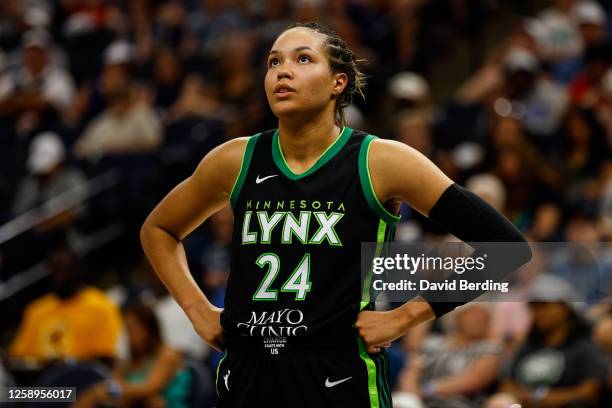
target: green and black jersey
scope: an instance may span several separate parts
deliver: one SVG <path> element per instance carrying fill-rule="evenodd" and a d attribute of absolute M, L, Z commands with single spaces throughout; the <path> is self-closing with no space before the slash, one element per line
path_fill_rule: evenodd
<path fill-rule="evenodd" d="M 220 407 L 266 406 L 271 407 L 335 407 L 342 406 L 381 408 L 392 407 L 387 353 L 368 354 L 354 326 L 359 310 L 374 308 L 370 292 L 361 290 L 361 242 L 384 242 L 392 239 L 398 218 L 382 205 L 373 191 L 367 164 L 369 151 L 374 136 L 345 127 L 338 138 L 307 172 L 294 174 L 284 159 L 277 130 L 266 131 L 251 137 L 247 143 L 240 172 L 231 193 L 234 223 L 230 273 L 221 320 L 225 333 L 226 353 L 217 369 L 217 389 Z"/>
<path fill-rule="evenodd" d="M 280 144 L 278 130 L 271 130 L 249 137 L 240 171 L 230 196 L 234 215 L 234 228 L 231 255 L 231 272 L 228 283 L 222 320 L 228 349 L 243 352 L 263 352 L 274 355 L 310 348 L 325 349 L 342 349 L 349 352 L 351 347 L 358 347 L 354 325 L 357 314 L 362 308 L 369 308 L 369 293 L 361 294 L 360 260 L 361 242 L 391 241 L 398 217 L 389 212 L 379 201 L 373 190 L 367 165 L 369 149 L 374 136 L 345 127 L 337 139 L 308 171 L 297 175 L 287 166 Z"/>

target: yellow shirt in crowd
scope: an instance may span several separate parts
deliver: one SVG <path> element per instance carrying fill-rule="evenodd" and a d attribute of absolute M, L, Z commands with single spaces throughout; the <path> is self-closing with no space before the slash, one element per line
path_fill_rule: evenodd
<path fill-rule="evenodd" d="M 15 338 L 9 350 L 10 355 L 17 358 L 32 358 L 43 361 L 55 358 L 71 357 L 81 360 L 103 357 L 116 358 L 120 335 L 122 328 L 121 314 L 118 307 L 99 289 L 91 287 L 87 287 L 74 297 L 67 300 L 62 300 L 56 295 L 52 293 L 44 296 L 27 306 L 22 321 Z"/>

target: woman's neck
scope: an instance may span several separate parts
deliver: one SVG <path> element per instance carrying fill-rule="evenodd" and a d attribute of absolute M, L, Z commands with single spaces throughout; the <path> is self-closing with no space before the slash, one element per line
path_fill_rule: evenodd
<path fill-rule="evenodd" d="M 293 124 L 279 121 L 279 136 L 281 148 L 288 165 L 298 173 L 305 171 L 312 165 L 339 136 L 342 129 L 326 117 L 325 120 L 317 120 L 305 123 Z"/>

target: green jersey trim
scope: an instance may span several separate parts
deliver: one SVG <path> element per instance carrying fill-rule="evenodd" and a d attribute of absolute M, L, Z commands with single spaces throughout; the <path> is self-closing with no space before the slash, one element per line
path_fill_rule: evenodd
<path fill-rule="evenodd" d="M 378 226 L 377 233 L 377 245 L 376 245 L 374 257 L 379 257 L 383 249 L 384 244 L 387 240 L 387 224 L 381 219 Z M 360 310 L 362 310 L 371 302 L 370 289 L 372 277 L 372 272 L 371 267 L 364 279 L 362 295 L 360 305 Z"/>
<path fill-rule="evenodd" d="M 219 394 L 218 389 L 218 385 L 219 373 L 221 365 L 227 356 L 227 353 L 225 352 L 219 361 L 217 365 L 215 377 L 215 386 L 217 393 L 218 396 Z"/>
<path fill-rule="evenodd" d="M 232 188 L 230 195 L 230 201 L 232 208 L 235 208 L 239 195 L 245 180 L 256 143 L 259 138 L 260 133 L 248 138 L 247 144 L 245 150 L 243 154 L 241 165 L 238 175 Z"/>
<path fill-rule="evenodd" d="M 370 400 L 370 408 L 391 408 L 391 402 L 390 392 L 384 376 L 386 371 L 386 358 L 380 354 L 370 355 L 365 348 L 365 344 L 360 336 L 357 336 L 360 358 L 365 362 L 368 378 L 368 392 Z M 380 219 L 377 231 L 376 242 L 377 242 L 374 257 L 380 256 L 384 248 L 384 244 L 390 240 L 394 231 L 394 227 L 388 225 L 384 220 Z M 360 311 L 364 310 L 372 301 L 369 288 L 370 288 L 372 276 L 371 268 L 366 275 L 364 285 L 360 307 Z"/>
<path fill-rule="evenodd" d="M 366 366 L 368 378 L 368 392 L 370 400 L 370 408 L 380 408 L 380 404 L 378 392 L 377 381 L 377 368 L 375 362 L 367 352 L 363 340 L 358 336 L 359 355 L 364 362 Z"/>
<path fill-rule="evenodd" d="M 298 174 L 294 173 L 289 167 L 283 154 L 280 141 L 278 128 L 274 133 L 272 143 L 272 156 L 276 165 L 285 176 L 292 180 L 299 180 L 313 173 L 329 161 L 342 149 L 349 139 L 353 131 L 350 127 L 344 127 L 339 136 L 323 153 L 311 167 L 305 172 Z"/>
<path fill-rule="evenodd" d="M 369 170 L 368 163 L 369 151 L 372 141 L 377 138 L 372 135 L 367 135 L 363 141 L 360 150 L 358 163 L 360 180 L 366 200 L 371 209 L 383 220 L 388 224 L 395 225 L 400 219 L 400 217 L 389 212 L 382 204 L 376 194 L 373 187 Z"/>

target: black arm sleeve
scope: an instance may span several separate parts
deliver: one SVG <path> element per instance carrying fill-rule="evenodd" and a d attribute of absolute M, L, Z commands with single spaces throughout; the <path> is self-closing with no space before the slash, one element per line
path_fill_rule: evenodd
<path fill-rule="evenodd" d="M 429 218 L 434 222 L 453 235 L 474 247 L 473 258 L 486 252 L 487 260 L 485 268 L 476 275 L 471 276 L 472 281 L 483 277 L 498 282 L 509 273 L 531 260 L 532 253 L 530 248 L 521 232 L 505 217 L 477 195 L 455 183 L 446 189 L 430 211 Z M 436 316 L 439 317 L 451 311 L 456 307 L 466 303 L 481 295 L 483 293 L 472 293 L 462 302 L 444 302 L 444 292 L 427 292 L 420 295 L 429 302 Z M 512 247 L 512 253 L 508 254 L 507 249 L 485 244 L 492 242 L 517 242 Z M 460 276 L 455 273 L 448 277 L 449 281 L 457 280 Z"/>

